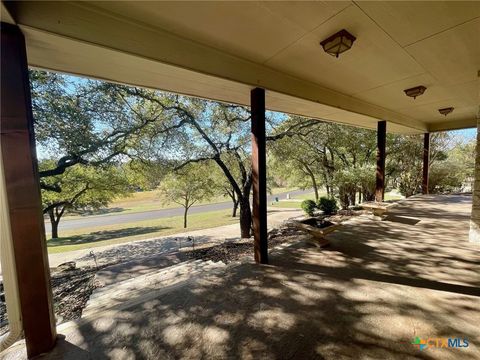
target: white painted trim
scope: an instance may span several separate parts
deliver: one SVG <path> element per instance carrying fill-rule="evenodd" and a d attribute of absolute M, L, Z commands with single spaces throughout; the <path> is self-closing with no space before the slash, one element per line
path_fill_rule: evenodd
<path fill-rule="evenodd" d="M 9 332 L 4 335 L 0 338 L 0 352 L 6 349 L 16 342 L 20 337 L 23 331 L 20 308 L 19 297 L 18 284 L 11 231 L 5 179 L 3 164 L 3 160 L 0 148 L 0 258 L 2 270 L 4 291 L 7 311 Z"/>

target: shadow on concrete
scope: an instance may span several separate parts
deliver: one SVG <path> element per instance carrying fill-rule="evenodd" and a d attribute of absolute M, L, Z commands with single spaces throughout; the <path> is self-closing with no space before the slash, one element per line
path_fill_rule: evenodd
<path fill-rule="evenodd" d="M 85 322 L 66 335 L 73 347 L 61 356 L 69 358 L 69 351 L 77 351 L 78 358 L 207 359 L 343 359 L 472 359 L 480 357 L 477 343 L 465 349 L 432 349 L 420 351 L 411 344 L 414 337 L 457 337 L 470 339 L 474 342 L 480 337 L 478 308 L 480 257 L 477 246 L 466 242 L 467 227 L 462 215 L 468 204 L 462 201 L 420 201 L 412 204 L 408 215 L 424 219 L 415 226 L 401 223 L 359 219 L 346 224 L 338 231 L 329 236 L 332 246 L 327 250 L 309 247 L 300 240 L 271 255 L 271 265 L 265 266 L 244 263 L 219 274 L 207 274 L 196 281 L 115 312 L 101 314 L 93 321 Z M 393 213 L 397 216 L 406 209 L 400 206 Z M 83 349 L 88 356 L 78 352 L 77 347 Z"/>
<path fill-rule="evenodd" d="M 410 225 L 415 225 L 422 220 L 414 218 L 409 217 L 401 216 L 390 215 L 392 214 L 388 215 L 382 220 L 385 221 L 396 222 L 405 224 Z"/>
<path fill-rule="evenodd" d="M 95 359 L 120 358 L 164 359 L 319 359 L 358 358 L 359 353 L 364 358 L 407 358 L 434 359 L 438 358 L 435 354 L 417 351 L 410 343 L 414 336 L 414 329 L 409 326 L 398 328 L 399 334 L 391 330 L 395 325 L 381 322 L 383 316 L 392 319 L 405 313 L 417 314 L 425 311 L 421 304 L 416 305 L 411 299 L 401 301 L 393 306 L 388 306 L 382 298 L 386 292 L 380 284 L 370 290 L 383 295 L 371 298 L 358 296 L 365 290 L 353 280 L 331 278 L 312 272 L 300 272 L 274 266 L 263 267 L 250 264 L 239 265 L 229 276 L 209 276 L 192 286 L 185 286 L 160 297 L 120 311 L 114 316 L 100 316 L 95 321 L 80 326 L 78 334 L 71 340 L 75 342 L 81 338 L 83 348 Z M 442 333 L 466 334 L 454 324 L 445 323 L 432 312 L 427 312 L 428 320 L 443 323 Z"/>

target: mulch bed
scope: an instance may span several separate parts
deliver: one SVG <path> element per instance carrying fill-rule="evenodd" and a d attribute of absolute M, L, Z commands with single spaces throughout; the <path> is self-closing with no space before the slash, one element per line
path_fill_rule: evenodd
<path fill-rule="evenodd" d="M 97 269 L 93 267 L 83 267 L 81 268 L 58 272 L 52 274 L 52 286 L 55 314 L 57 318 L 57 323 L 76 319 L 81 317 L 81 313 L 93 291 L 97 287 L 94 283 L 94 277 Z"/>
<path fill-rule="evenodd" d="M 54 310 L 58 323 L 75 319 L 80 318 L 82 311 L 95 287 L 94 278 L 97 269 L 93 267 L 84 267 L 82 268 L 76 268 L 63 271 L 52 272 L 51 277 L 54 305 Z M 8 322 L 4 295 L 3 290 L 3 283 L 0 282 L 0 336 L 8 331 Z"/>
<path fill-rule="evenodd" d="M 216 262 L 221 261 L 226 264 L 237 261 L 246 256 L 253 256 L 253 239 L 248 239 L 235 242 L 226 242 L 222 244 L 186 251 L 185 254 L 189 259 L 195 259 L 210 260 Z M 268 243 L 270 248 L 274 247 L 283 243 L 288 242 L 299 236 L 304 235 L 303 232 L 296 229 L 287 226 L 280 228 L 271 230 L 268 235 Z"/>
<path fill-rule="evenodd" d="M 6 326 L 8 323 L 7 315 L 6 312 L 6 308 L 4 290 L 3 284 L 0 280 L 0 336 L 2 335 L 8 330 Z"/>

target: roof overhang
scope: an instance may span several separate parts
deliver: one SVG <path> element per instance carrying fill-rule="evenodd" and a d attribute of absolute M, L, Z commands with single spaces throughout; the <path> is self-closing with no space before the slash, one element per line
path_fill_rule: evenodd
<path fill-rule="evenodd" d="M 425 30 L 420 26 L 405 43 L 422 36 L 426 38 L 405 46 L 397 35 L 397 28 L 387 29 L 389 25 L 380 26 L 389 10 L 387 3 L 322 3 L 315 11 L 328 10 L 331 18 L 315 21 L 307 27 L 293 26 L 283 35 L 292 39 L 276 39 L 274 35 L 292 23 L 311 20 L 303 6 L 289 2 L 279 9 L 272 4 L 244 3 L 193 3 L 189 4 L 168 2 L 155 3 L 129 2 L 76 3 L 66 2 L 7 2 L 6 6 L 12 16 L 8 19 L 2 5 L 2 21 L 15 21 L 25 34 L 30 66 L 122 83 L 164 90 L 216 100 L 248 105 L 250 88 L 257 87 L 267 88 L 266 102 L 268 109 L 375 129 L 378 120 L 388 120 L 388 131 L 402 133 L 418 133 L 471 127 L 475 126 L 479 99 L 477 71 L 480 67 L 480 43 L 477 36 L 480 29 L 480 10 L 463 3 L 447 3 L 440 11 L 450 11 L 457 5 L 455 21 L 438 34 L 439 25 L 433 22 L 430 30 Z M 327 56 L 317 43 L 325 33 L 339 26 L 355 28 L 357 40 L 353 49 L 336 59 Z M 419 82 L 427 86 L 427 93 L 416 100 L 406 97 L 402 90 Z M 247 26 L 252 27 L 248 33 L 236 23 L 250 14 L 254 17 Z M 436 109 L 449 106 L 456 110 L 445 119 Z M 277 24 L 273 22 L 280 12 L 288 24 Z M 399 16 L 405 15 L 408 4 L 397 8 Z M 272 17 L 254 15 L 259 11 L 273 12 Z M 446 49 L 455 51 L 439 58 L 438 53 Z M 265 26 L 271 26 L 275 32 L 265 35 Z M 193 31 L 185 26 L 195 20 Z M 434 31 L 438 33 L 429 36 L 421 31 Z M 429 10 L 433 17 L 436 9 L 434 4 Z M 217 33 L 228 29 L 228 37 Z M 277 42 L 276 47 L 269 48 L 269 42 Z M 444 36 L 444 42 L 431 39 Z M 252 34 L 258 34 L 260 39 L 252 38 Z M 314 60 L 307 57 L 313 51 Z M 303 44 L 305 38 L 314 39 Z M 289 46 L 281 48 L 285 40 Z M 424 42 L 426 49 L 417 45 Z M 428 50 L 433 56 L 423 54 Z"/>

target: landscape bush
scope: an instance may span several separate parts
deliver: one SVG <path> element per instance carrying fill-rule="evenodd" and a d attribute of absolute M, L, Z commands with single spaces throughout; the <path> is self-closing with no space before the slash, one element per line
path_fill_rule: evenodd
<path fill-rule="evenodd" d="M 308 216 L 313 216 L 316 208 L 316 203 L 312 200 L 305 200 L 301 202 L 301 207 Z"/>
<path fill-rule="evenodd" d="M 337 205 L 336 200 L 332 198 L 322 197 L 319 200 L 318 205 L 317 207 L 321 210 L 322 210 L 325 215 L 330 215 L 335 214 L 338 209 Z"/>

